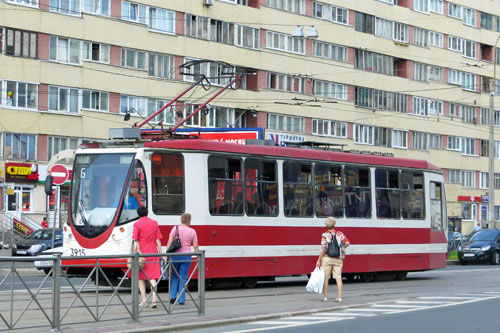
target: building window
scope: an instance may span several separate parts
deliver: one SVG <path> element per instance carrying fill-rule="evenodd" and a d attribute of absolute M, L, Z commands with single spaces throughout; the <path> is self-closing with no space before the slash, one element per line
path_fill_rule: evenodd
<path fill-rule="evenodd" d="M 428 144 L 429 136 L 427 133 L 417 132 L 413 132 L 413 149 L 427 151 L 428 149 Z"/>
<path fill-rule="evenodd" d="M 462 52 L 465 57 L 476 59 L 476 43 L 472 41 L 467 40 L 463 40 L 463 50 Z"/>
<path fill-rule="evenodd" d="M 355 52 L 355 68 L 358 69 L 380 73 L 390 75 L 394 75 L 394 62 L 392 57 L 380 54 L 362 50 L 356 49 Z"/>
<path fill-rule="evenodd" d="M 37 0 L 7 0 L 6 2 L 22 5 L 27 6 L 34 7 L 38 7 L 39 1 Z"/>
<path fill-rule="evenodd" d="M 414 28 L 414 45 L 415 45 L 423 47 L 428 47 L 428 45 L 429 31 L 424 29 L 416 28 Z"/>
<path fill-rule="evenodd" d="M 166 10 L 165 9 L 155 8 L 149 7 L 149 28 L 153 30 L 170 33 L 175 33 L 175 12 Z"/>
<path fill-rule="evenodd" d="M 376 146 L 391 147 L 392 145 L 392 131 L 390 128 L 380 127 L 374 127 L 374 143 L 372 143 Z"/>
<path fill-rule="evenodd" d="M 373 145 L 374 143 L 374 127 L 372 126 L 358 124 L 354 124 L 354 143 L 359 144 Z"/>
<path fill-rule="evenodd" d="M 486 189 L 488 188 L 489 180 L 488 178 L 489 174 L 488 172 L 480 172 L 480 186 L 478 186 L 482 189 Z"/>
<path fill-rule="evenodd" d="M 345 100 L 347 99 L 347 86 L 342 84 L 315 80 L 314 83 L 314 95 L 319 96 L 330 98 Z"/>
<path fill-rule="evenodd" d="M 475 74 L 463 72 L 461 74 L 461 80 L 462 88 L 465 90 L 476 91 Z"/>
<path fill-rule="evenodd" d="M 389 20 L 381 19 L 383 18 L 376 17 L 375 20 L 375 34 L 376 36 L 388 39 L 392 39 L 393 37 L 393 22 Z"/>
<path fill-rule="evenodd" d="M 420 63 L 415 62 L 414 65 L 414 78 L 415 80 L 427 82 L 428 78 L 427 77 L 428 69 L 427 65 Z"/>
<path fill-rule="evenodd" d="M 462 85 L 461 78 L 462 80 L 462 76 L 460 71 L 449 69 L 448 74 L 448 83 L 452 84 L 461 85 Z"/>
<path fill-rule="evenodd" d="M 430 66 L 429 67 L 429 80 L 436 81 L 443 81 L 443 71 L 442 67 Z"/>
<path fill-rule="evenodd" d="M 429 9 L 432 13 L 433 12 L 440 14 L 443 14 L 443 0 L 430 0 Z"/>
<path fill-rule="evenodd" d="M 49 102 L 48 109 L 52 111 L 57 111 L 75 113 L 79 113 L 79 90 L 77 89 L 61 87 L 49 86 Z"/>
<path fill-rule="evenodd" d="M 480 111 L 480 124 L 485 125 L 489 125 L 490 113 L 490 109 L 486 108 L 481 108 Z"/>
<path fill-rule="evenodd" d="M 147 24 L 147 6 L 139 4 L 131 3 L 126 1 L 122 1 L 121 17 L 123 21 L 124 20 L 138 23 Z"/>
<path fill-rule="evenodd" d="M 480 25 L 482 29 L 493 30 L 493 15 L 483 12 L 481 12 L 481 25 Z"/>
<path fill-rule="evenodd" d="M 97 91 L 89 90 L 82 90 L 82 108 L 85 109 L 100 111 L 108 111 L 109 99 L 109 94 L 106 92 Z"/>
<path fill-rule="evenodd" d="M 392 147 L 397 148 L 402 148 L 407 149 L 408 147 L 408 131 L 400 130 L 393 130 L 392 133 Z"/>
<path fill-rule="evenodd" d="M 266 36 L 266 47 L 288 52 L 303 54 L 305 53 L 304 38 L 294 37 L 293 36 L 270 31 L 267 31 Z"/>
<path fill-rule="evenodd" d="M 429 109 L 428 110 L 429 114 L 439 114 L 437 115 L 443 114 L 443 103 L 442 101 L 434 100 L 428 100 L 429 105 Z"/>
<path fill-rule="evenodd" d="M 236 25 L 237 29 L 237 40 L 236 45 L 242 47 L 253 49 L 259 49 L 259 29 L 241 25 Z"/>
<path fill-rule="evenodd" d="M 461 170 L 462 186 L 462 187 L 467 188 L 475 188 L 475 171 L 467 171 L 463 170 L 462 172 Z"/>
<path fill-rule="evenodd" d="M 462 142 L 461 149 L 463 155 L 466 155 L 475 156 L 475 139 L 473 138 L 462 138 Z"/>
<path fill-rule="evenodd" d="M 192 75 L 185 75 L 184 78 L 185 81 L 193 82 L 197 80 L 202 74 L 206 76 L 210 83 L 214 85 L 221 86 L 227 85 L 231 80 L 230 76 L 235 72 L 235 68 L 232 66 L 228 66 L 222 63 L 202 61 L 193 63 L 190 67 L 184 67 L 184 72 Z M 185 58 L 185 62 L 195 61 L 196 59 L 189 58 Z"/>
<path fill-rule="evenodd" d="M 415 115 L 428 116 L 429 112 L 429 108 L 430 100 L 429 100 L 425 98 L 414 96 L 413 99 L 413 114 Z"/>
<path fill-rule="evenodd" d="M 47 145 L 48 159 L 49 161 L 55 155 L 61 151 L 68 149 L 76 149 L 78 146 L 80 140 L 76 138 L 63 137 L 59 137 L 49 136 L 48 139 L 48 147 Z"/>
<path fill-rule="evenodd" d="M 444 34 L 433 31 L 430 31 L 429 34 L 429 45 L 437 47 L 443 48 L 443 35 Z"/>
<path fill-rule="evenodd" d="M 313 43 L 313 55 L 317 57 L 339 61 L 344 62 L 348 62 L 347 53 L 347 47 L 345 47 L 333 44 L 315 41 Z"/>
<path fill-rule="evenodd" d="M 133 109 L 140 115 L 145 117 L 147 114 L 147 98 L 141 97 L 129 96 L 125 95 L 121 95 L 120 98 L 120 112 L 123 113 L 130 112 L 132 108 Z"/>
<path fill-rule="evenodd" d="M 314 135 L 327 136 L 343 138 L 347 138 L 347 123 L 335 121 L 318 119 L 312 119 L 312 134 Z"/>
<path fill-rule="evenodd" d="M 284 131 L 291 132 L 304 133 L 304 118 L 300 117 L 296 117 L 283 115 L 273 114 L 268 114 L 267 125 L 268 129 Z"/>
<path fill-rule="evenodd" d="M 464 24 L 476 27 L 476 10 L 467 7 L 463 7 L 462 14 L 463 12 L 462 20 Z"/>
<path fill-rule="evenodd" d="M 122 66 L 141 70 L 145 70 L 146 68 L 146 64 L 147 60 L 146 56 L 146 52 L 123 48 L 122 47 L 121 58 L 121 64 Z"/>
<path fill-rule="evenodd" d="M 460 117 L 461 113 L 460 112 L 461 108 L 459 104 L 451 103 L 449 103 L 449 115 L 452 117 Z"/>
<path fill-rule="evenodd" d="M 151 122 L 162 123 L 168 125 L 175 125 L 175 111 L 173 106 L 169 106 L 169 107 L 165 109 L 160 113 L 150 120 Z M 148 97 L 147 114 L 148 117 L 152 115 L 168 103 L 169 101 L 149 98 Z M 220 127 L 225 127 L 224 125 Z"/>
<path fill-rule="evenodd" d="M 19 56 L 33 58 L 37 58 L 37 34 L 35 33 L 24 31 L 7 28 L 1 28 L 0 33 L 5 34 L 5 42 L 1 44 L 3 44 L 3 53 L 7 55 Z"/>
<path fill-rule="evenodd" d="M 429 137 L 429 148 L 440 149 L 442 140 L 441 139 L 441 135 L 434 134 L 430 134 Z"/>
<path fill-rule="evenodd" d="M 29 83 L 14 81 L 4 81 L 5 87 L 5 94 L 2 99 L 5 100 L 5 106 L 9 107 L 13 107 L 30 109 L 37 110 L 38 92 L 38 85 Z M 4 94 L 3 90 L 1 93 Z"/>
<path fill-rule="evenodd" d="M 448 136 L 448 140 L 447 149 L 451 150 L 460 151 L 461 151 L 461 141 L 462 141 L 460 137 L 452 136 Z"/>
<path fill-rule="evenodd" d="M 68 1 L 70 0 L 50 0 L 50 11 L 55 12 L 57 12 L 65 14 L 70 14 L 75 15 L 80 13 L 81 12 L 80 5 L 80 1 L 78 0 Z"/>
<path fill-rule="evenodd" d="M 414 0 L 414 10 L 417 11 L 425 13 L 429 13 L 429 0 Z"/>
<path fill-rule="evenodd" d="M 462 19 L 462 6 L 460 5 L 449 2 L 448 5 L 448 15 L 455 18 Z"/>
<path fill-rule="evenodd" d="M 6 159 L 29 160 L 34 161 L 36 157 L 35 155 L 36 151 L 36 144 L 35 135 L 31 135 L 14 133 L 5 133 L 5 136 L 3 148 L 3 157 Z"/>
<path fill-rule="evenodd" d="M 405 43 L 408 43 L 408 25 L 401 23 L 395 22 L 394 25 L 394 34 L 393 36 L 394 40 Z"/>
<path fill-rule="evenodd" d="M 97 15 L 110 16 L 110 0 L 83 0 L 83 11 L 88 13 L 92 13 Z"/>
<path fill-rule="evenodd" d="M 373 108 L 373 89 L 369 88 L 359 87 L 355 87 L 355 105 L 361 107 L 369 108 Z"/>
<path fill-rule="evenodd" d="M 476 124 L 475 108 L 472 106 L 460 105 L 461 109 L 461 117 L 463 122 L 472 123 Z"/>
<path fill-rule="evenodd" d="M 459 52 L 462 52 L 462 39 L 457 37 L 452 36 L 448 36 L 448 49 Z"/>
<path fill-rule="evenodd" d="M 174 57 L 172 56 L 157 54 L 153 53 L 149 53 L 148 72 L 149 76 L 159 77 L 169 79 L 173 79 L 174 65 Z"/>
<path fill-rule="evenodd" d="M 374 34 L 374 16 L 358 12 L 356 12 L 355 19 L 355 30 L 358 31 L 371 34 Z"/>
<path fill-rule="evenodd" d="M 53 61 L 57 61 L 67 63 L 76 64 L 80 64 L 80 46 L 81 42 L 80 40 L 58 37 L 54 36 L 50 36 L 49 44 L 50 43 L 49 59 Z"/>
<path fill-rule="evenodd" d="M 451 183 L 461 184 L 461 170 L 457 170 L 449 169 L 448 172 L 448 182 Z"/>
<path fill-rule="evenodd" d="M 267 88 L 284 91 L 302 93 L 304 92 L 304 78 L 295 77 L 288 75 L 273 73 L 267 73 Z"/>
<path fill-rule="evenodd" d="M 332 4 L 331 9 L 331 21 L 334 22 L 343 24 L 347 24 L 348 22 L 348 9 L 340 7 L 334 6 Z"/>
<path fill-rule="evenodd" d="M 268 0 L 268 5 L 269 7 L 283 10 L 291 12 L 298 14 L 305 14 L 305 0 L 290 0 L 286 1 L 280 0 Z"/>
<path fill-rule="evenodd" d="M 83 41 L 82 44 L 83 53 L 82 56 L 83 60 L 101 62 L 105 63 L 109 63 L 109 59 L 110 49 L 109 45 L 91 42 Z"/>

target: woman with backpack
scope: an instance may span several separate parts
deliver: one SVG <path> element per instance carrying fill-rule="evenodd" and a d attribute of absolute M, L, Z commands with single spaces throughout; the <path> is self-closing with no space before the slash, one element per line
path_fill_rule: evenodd
<path fill-rule="evenodd" d="M 350 243 L 346 236 L 340 231 L 334 229 L 336 222 L 335 218 L 329 217 L 324 221 L 328 231 L 322 234 L 320 255 L 315 266 L 321 267 L 323 269 L 325 276 L 325 280 L 323 292 L 324 296 L 322 299 L 323 303 L 327 301 L 328 285 L 328 281 L 331 275 L 336 281 L 338 292 L 338 297 L 334 300 L 340 303 L 342 300 L 342 270 L 343 260 L 345 256 L 345 250 L 350 244 Z"/>

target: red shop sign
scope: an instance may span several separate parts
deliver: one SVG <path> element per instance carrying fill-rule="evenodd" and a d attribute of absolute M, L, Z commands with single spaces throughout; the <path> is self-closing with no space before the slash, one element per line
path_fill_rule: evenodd
<path fill-rule="evenodd" d="M 6 163 L 5 168 L 5 182 L 26 183 L 37 183 L 39 179 L 38 168 L 38 164 L 16 163 Z"/>

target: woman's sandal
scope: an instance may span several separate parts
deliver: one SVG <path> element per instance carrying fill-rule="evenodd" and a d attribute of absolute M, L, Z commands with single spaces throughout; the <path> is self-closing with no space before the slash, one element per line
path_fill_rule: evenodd
<path fill-rule="evenodd" d="M 143 307 L 147 302 L 147 300 L 145 300 L 139 303 L 139 307 Z"/>
<path fill-rule="evenodd" d="M 150 305 L 151 308 L 156 308 L 157 306 L 156 302 L 151 303 L 151 307 Z"/>

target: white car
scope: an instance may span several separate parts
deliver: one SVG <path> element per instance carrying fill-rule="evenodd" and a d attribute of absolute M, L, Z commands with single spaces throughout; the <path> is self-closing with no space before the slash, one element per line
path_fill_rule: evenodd
<path fill-rule="evenodd" d="M 63 253 L 63 248 L 61 247 L 57 247 L 55 248 L 46 250 L 42 252 L 38 255 L 39 259 L 39 260 L 34 261 L 34 266 L 39 270 L 43 270 L 47 275 L 51 269 L 53 265 L 53 260 L 43 260 L 43 257 L 52 256 Z"/>

